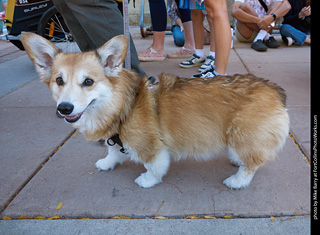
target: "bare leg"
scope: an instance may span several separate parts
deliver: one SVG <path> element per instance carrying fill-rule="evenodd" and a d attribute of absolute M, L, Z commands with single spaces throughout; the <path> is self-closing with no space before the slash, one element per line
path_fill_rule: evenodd
<path fill-rule="evenodd" d="M 304 42 L 310 44 L 311 44 L 311 39 L 310 35 L 307 35 L 307 36 Z"/>
<path fill-rule="evenodd" d="M 154 33 L 153 31 L 153 43 L 151 47 L 153 48 L 151 49 L 153 49 L 159 53 L 164 53 L 164 47 L 165 33 L 167 32 L 163 31 L 159 32 L 155 31 Z"/>
<path fill-rule="evenodd" d="M 243 22 L 238 20 L 237 23 L 237 29 L 242 36 L 246 39 L 249 39 L 252 35 L 253 31 L 258 32 L 260 31 L 260 29 L 256 23 Z M 251 15 L 258 17 L 255 11 L 251 6 L 250 3 L 247 2 L 242 4 L 241 3 L 240 7 L 243 11 Z"/>
<path fill-rule="evenodd" d="M 188 21 L 188 22 L 183 23 L 184 30 L 185 42 L 184 47 L 188 49 L 193 50 L 195 49 L 195 44 L 193 32 L 193 25 L 192 21 Z"/>
<path fill-rule="evenodd" d="M 215 52 L 215 39 L 214 28 L 214 24 L 212 18 L 207 17 L 209 18 L 207 18 L 210 28 L 210 51 Z"/>
<path fill-rule="evenodd" d="M 203 19 L 203 15 L 202 11 L 198 10 L 191 10 L 191 15 L 193 26 L 194 39 L 195 43 L 195 48 L 198 49 L 203 49 L 204 43 L 204 32 Z"/>
<path fill-rule="evenodd" d="M 227 67 L 230 50 L 231 44 L 231 35 L 229 21 L 226 0 L 205 0 L 204 2 L 209 17 L 213 19 L 214 27 L 215 42 L 216 56 L 215 67 L 216 65 L 215 71 L 222 75 L 226 74 Z"/>

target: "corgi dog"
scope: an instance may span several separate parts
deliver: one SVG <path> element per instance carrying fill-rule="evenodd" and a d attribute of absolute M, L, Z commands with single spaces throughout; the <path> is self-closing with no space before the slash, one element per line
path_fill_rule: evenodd
<path fill-rule="evenodd" d="M 22 33 L 21 40 L 41 79 L 51 90 L 53 98 L 57 103 L 57 110 L 65 119 L 81 132 L 88 141 L 97 141 L 103 138 L 108 144 L 108 153 L 106 157 L 97 161 L 95 165 L 98 169 L 108 171 L 127 160 L 132 160 L 143 164 L 146 169 L 134 182 L 143 188 L 150 188 L 161 182 L 169 168 L 171 158 L 177 160 L 189 157 L 205 160 L 213 158 L 215 153 L 223 149 L 227 149 L 231 163 L 239 166 L 239 171 L 222 182 L 231 189 L 239 189 L 248 187 L 257 169 L 267 162 L 274 159 L 277 153 L 284 145 L 289 132 L 289 119 L 286 107 L 286 96 L 284 90 L 274 83 L 256 77 L 251 74 L 227 76 L 219 76 L 207 79 L 197 78 L 182 78 L 176 75 L 161 73 L 158 82 L 152 82 L 146 77 L 140 77 L 136 72 L 123 68 L 129 40 L 125 35 L 116 36 L 94 51 L 75 53 L 64 53 L 46 39 L 33 33 Z"/>

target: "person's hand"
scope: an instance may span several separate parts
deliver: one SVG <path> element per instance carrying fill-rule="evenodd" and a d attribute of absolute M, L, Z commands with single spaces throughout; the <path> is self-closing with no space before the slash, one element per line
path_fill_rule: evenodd
<path fill-rule="evenodd" d="M 177 18 L 176 21 L 177 25 L 180 26 L 181 32 L 185 31 L 184 30 L 182 22 L 180 18 Z"/>
<path fill-rule="evenodd" d="M 268 30 L 272 27 L 271 24 L 273 21 L 274 20 L 272 15 L 267 15 L 263 17 L 262 17 L 260 21 L 258 22 L 258 26 L 259 28 L 267 31 Z"/>
<path fill-rule="evenodd" d="M 311 6 L 306 7 L 302 8 L 299 14 L 299 18 L 303 18 L 304 17 L 312 15 L 311 14 Z"/>

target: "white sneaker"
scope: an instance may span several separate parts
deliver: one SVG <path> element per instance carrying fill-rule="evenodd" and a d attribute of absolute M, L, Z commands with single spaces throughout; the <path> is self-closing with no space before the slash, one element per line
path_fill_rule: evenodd
<path fill-rule="evenodd" d="M 291 46 L 293 43 L 294 42 L 292 38 L 290 37 L 288 37 L 282 36 L 282 39 L 287 46 Z"/>
<path fill-rule="evenodd" d="M 204 63 L 199 67 L 198 71 L 200 71 L 200 72 L 204 70 L 212 65 L 214 65 L 215 58 L 211 55 L 209 57 L 208 55 Z"/>
<path fill-rule="evenodd" d="M 201 64 L 205 62 L 205 59 L 202 57 L 200 57 L 195 54 L 193 54 L 191 58 L 187 59 L 187 60 L 180 63 L 179 66 L 183 68 L 190 68 L 201 65 Z"/>
<path fill-rule="evenodd" d="M 198 74 L 193 75 L 192 78 L 207 78 L 214 77 L 218 75 L 214 70 L 215 70 L 215 66 L 213 65 L 208 66 L 206 69 L 203 70 Z"/>

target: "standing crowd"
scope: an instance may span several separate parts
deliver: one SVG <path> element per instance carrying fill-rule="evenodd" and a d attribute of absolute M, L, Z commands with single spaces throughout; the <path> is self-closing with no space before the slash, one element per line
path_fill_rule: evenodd
<path fill-rule="evenodd" d="M 141 75 L 145 74 L 140 65 L 140 61 L 160 61 L 166 58 L 186 58 L 178 64 L 181 68 L 199 67 L 199 73 L 192 76 L 204 78 L 226 74 L 232 38 L 226 0 L 167 0 L 167 6 L 164 0 L 149 0 L 150 11 L 153 33 L 152 45 L 138 54 L 131 38 L 130 43 L 131 67 Z M 232 9 L 231 15 L 236 21 L 236 28 L 235 35 L 238 41 L 245 43 L 251 43 L 251 48 L 259 52 L 266 51 L 270 48 L 277 48 L 281 45 L 272 35 L 275 25 L 281 24 L 280 32 L 282 39 L 287 46 L 296 45 L 311 44 L 311 0 L 235 0 Z M 123 34 L 123 19 L 116 0 L 106 0 L 102 1 L 90 0 L 52 0 L 61 14 L 82 51 L 96 49 L 115 36 Z M 175 44 L 181 48 L 173 53 L 166 54 L 164 46 L 167 24 L 167 13 L 174 23 L 172 29 Z M 205 36 L 204 21 L 205 17 L 209 25 L 210 31 L 210 52 L 205 56 L 204 47 Z"/>

